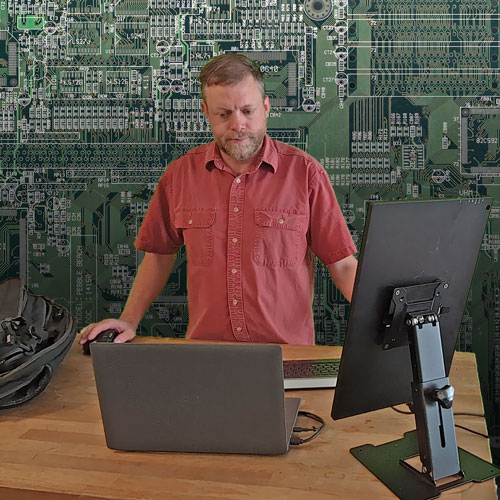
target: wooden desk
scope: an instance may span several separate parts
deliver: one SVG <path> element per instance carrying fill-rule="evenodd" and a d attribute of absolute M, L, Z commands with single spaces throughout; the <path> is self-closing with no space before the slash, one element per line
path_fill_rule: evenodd
<path fill-rule="evenodd" d="M 81 354 L 81 346 L 75 344 L 44 393 L 34 400 L 18 408 L 0 412 L 0 500 L 71 500 L 124 499 L 158 500 L 231 499 L 237 500 L 260 499 L 314 500 L 327 499 L 388 499 L 397 498 L 348 452 L 351 447 L 366 443 L 378 444 L 402 437 L 403 433 L 414 428 L 413 418 L 387 409 L 333 422 L 330 416 L 333 392 L 329 390 L 295 391 L 302 399 L 302 408 L 321 415 L 326 421 L 326 428 L 315 441 L 290 450 L 288 454 L 276 457 L 172 453 L 156 454 L 119 452 L 108 449 L 105 443 L 90 358 Z M 455 411 L 483 412 L 474 354 L 456 353 L 450 378 L 456 389 Z M 441 499 L 496 500 L 494 481 L 478 484 L 471 483 L 444 493 Z M 340 347 L 310 347 L 284 346 L 284 357 L 339 357 Z M 457 437 L 460 446 L 486 459 L 490 459 L 488 441 L 458 428 Z M 484 419 L 471 417 L 457 417 L 456 422 L 486 433 Z"/>

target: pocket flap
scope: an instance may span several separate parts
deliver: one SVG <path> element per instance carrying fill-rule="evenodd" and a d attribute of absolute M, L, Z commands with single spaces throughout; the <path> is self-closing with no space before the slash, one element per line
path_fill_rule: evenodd
<path fill-rule="evenodd" d="M 274 210 L 269 210 L 255 209 L 255 221 L 258 226 L 269 227 L 293 230 L 301 230 L 303 227 L 305 218 L 305 214 L 297 213 L 291 213 L 286 211 Z"/>
<path fill-rule="evenodd" d="M 193 228 L 206 228 L 211 226 L 214 224 L 216 209 L 185 209 L 176 213 L 175 220 L 175 227 L 186 229 Z"/>

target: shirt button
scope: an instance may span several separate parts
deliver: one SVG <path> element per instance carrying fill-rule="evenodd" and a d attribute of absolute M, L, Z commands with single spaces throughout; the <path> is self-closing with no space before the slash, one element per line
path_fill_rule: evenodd
<path fill-rule="evenodd" d="M 282 219 L 279 219 L 278 223 L 279 221 L 279 224 L 283 224 L 284 223 L 284 219 L 280 218 Z"/>
<path fill-rule="evenodd" d="M 242 330 L 242 328 L 241 327 L 237 327 L 236 330 L 237 332 L 241 332 Z"/>
<path fill-rule="evenodd" d="M 241 179 L 239 178 L 237 178 L 236 181 L 236 183 L 240 184 L 241 183 Z"/>
<path fill-rule="evenodd" d="M 238 212 L 239 210 L 239 208 L 238 207 L 234 207 L 234 212 Z"/>
<path fill-rule="evenodd" d="M 233 274 L 237 273 L 237 269 L 236 268 L 232 268 L 234 269 L 231 269 L 231 273 Z"/>
<path fill-rule="evenodd" d="M 188 219 L 188 224 L 191 225 L 192 225 L 193 221 L 190 219 L 189 221 Z"/>
<path fill-rule="evenodd" d="M 238 241 L 238 239 L 236 238 L 232 238 L 232 242 L 235 243 L 239 242 Z"/>
<path fill-rule="evenodd" d="M 235 298 L 233 301 L 233 305 L 237 305 L 238 303 L 238 302 Z"/>

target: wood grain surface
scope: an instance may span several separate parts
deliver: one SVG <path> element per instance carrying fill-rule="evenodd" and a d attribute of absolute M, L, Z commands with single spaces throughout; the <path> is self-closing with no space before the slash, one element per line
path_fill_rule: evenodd
<path fill-rule="evenodd" d="M 326 420 L 326 428 L 315 441 L 290 450 L 287 455 L 273 457 L 206 454 L 121 452 L 108 449 L 105 442 L 90 357 L 82 355 L 80 344 L 75 343 L 46 390 L 36 399 L 20 407 L 0 412 L 0 500 L 87 500 L 108 499 L 147 500 L 205 499 L 260 500 L 384 499 L 397 498 L 348 452 L 351 447 L 367 443 L 379 444 L 402 437 L 403 433 L 414 428 L 413 418 L 387 409 L 337 421 L 330 419 L 333 390 L 292 391 L 303 399 L 301 408 L 320 415 Z M 455 412 L 483 412 L 474 354 L 455 353 L 450 379 L 456 387 Z M 442 499 L 496 500 L 494 481 L 478 484 L 468 484 L 442 494 Z M 282 346 L 284 359 L 340 357 L 341 347 Z M 457 438 L 459 446 L 490 461 L 488 440 L 457 428 Z M 484 433 L 486 429 L 483 418 L 456 416 L 456 422 Z M 140 342 L 169 341 L 165 339 L 139 339 Z"/>

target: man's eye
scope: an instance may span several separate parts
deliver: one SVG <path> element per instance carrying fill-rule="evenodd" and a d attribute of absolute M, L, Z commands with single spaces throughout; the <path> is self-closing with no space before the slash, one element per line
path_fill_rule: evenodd
<path fill-rule="evenodd" d="M 218 114 L 219 118 L 223 119 L 227 119 L 228 115 L 227 113 L 220 113 Z"/>
<path fill-rule="evenodd" d="M 253 111 L 254 110 L 245 110 L 242 112 L 246 115 L 251 115 Z"/>

